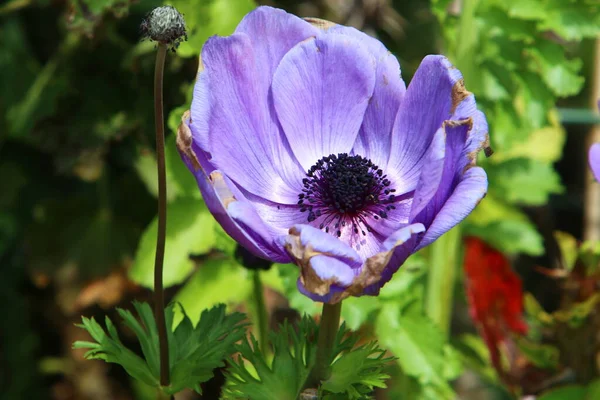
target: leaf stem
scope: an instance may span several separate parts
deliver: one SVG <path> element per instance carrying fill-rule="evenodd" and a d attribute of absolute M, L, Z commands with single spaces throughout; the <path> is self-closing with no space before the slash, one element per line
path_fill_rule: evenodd
<path fill-rule="evenodd" d="M 163 74 L 167 49 L 167 45 L 159 42 L 155 66 L 154 87 L 154 97 L 156 140 L 158 183 L 158 225 L 154 275 L 154 294 L 155 298 L 154 311 L 157 325 L 159 340 L 160 374 L 160 386 L 168 386 L 170 381 L 169 370 L 169 356 L 167 332 L 164 310 L 163 269 L 166 232 L 166 190 L 165 149 L 163 103 Z"/>
<path fill-rule="evenodd" d="M 265 353 L 268 345 L 268 315 L 265 303 L 263 287 L 259 269 L 252 271 L 253 279 L 253 285 L 254 317 L 255 321 L 254 325 L 256 330 L 261 351 Z"/>
<path fill-rule="evenodd" d="M 341 302 L 334 304 L 330 304 L 324 303 L 320 324 L 317 345 L 316 361 L 308 381 L 312 387 L 318 387 L 322 381 L 329 377 L 332 352 L 335 339 L 339 329 L 341 310 Z"/>

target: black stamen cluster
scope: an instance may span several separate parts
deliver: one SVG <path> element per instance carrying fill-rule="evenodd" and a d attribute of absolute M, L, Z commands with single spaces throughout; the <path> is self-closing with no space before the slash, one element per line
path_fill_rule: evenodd
<path fill-rule="evenodd" d="M 308 212 L 308 222 L 312 222 L 323 216 L 319 227 L 327 232 L 332 224 L 338 237 L 341 236 L 341 228 L 351 223 L 354 233 L 366 234 L 364 230 L 371 231 L 365 217 L 370 216 L 375 219 L 387 218 L 387 211 L 395 208 L 392 204 L 396 199 L 394 194 L 395 189 L 390 188 L 390 181 L 380 168 L 370 160 L 358 155 L 350 155 L 343 153 L 337 155 L 333 154 L 322 158 L 308 170 L 307 177 L 303 179 L 303 188 L 300 194 L 298 203 L 301 212 Z"/>

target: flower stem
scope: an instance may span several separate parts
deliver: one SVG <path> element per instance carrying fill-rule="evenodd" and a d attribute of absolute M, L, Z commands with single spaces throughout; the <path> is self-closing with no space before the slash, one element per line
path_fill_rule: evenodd
<path fill-rule="evenodd" d="M 265 304 L 263 286 L 260 275 L 260 271 L 255 270 L 252 271 L 253 277 L 253 291 L 254 311 L 253 315 L 255 320 L 254 326 L 256 335 L 257 335 L 261 351 L 265 352 L 268 344 L 268 315 Z"/>
<path fill-rule="evenodd" d="M 462 263 L 462 258 L 461 254 L 462 246 L 462 238 L 460 226 L 456 226 L 448 232 L 436 240 L 430 247 L 430 267 L 428 275 L 427 291 L 426 296 L 426 313 L 432 321 L 438 325 L 446 336 L 449 334 L 452 311 L 454 289 L 457 270 Z"/>
<path fill-rule="evenodd" d="M 161 386 L 168 386 L 170 381 L 169 370 L 169 357 L 167 331 L 164 311 L 163 270 L 166 230 L 166 189 L 165 150 L 163 104 L 163 74 L 167 49 L 167 44 L 159 43 L 155 66 L 154 89 L 154 97 L 156 140 L 158 183 L 158 226 L 154 276 L 154 312 L 157 325 L 159 339 L 160 381 Z"/>
<path fill-rule="evenodd" d="M 330 304 L 324 303 L 320 324 L 317 345 L 316 361 L 310 376 L 309 381 L 312 387 L 318 387 L 322 381 L 329 377 L 331 360 L 334 342 L 339 329 L 341 310 L 341 302 L 334 304 Z"/>

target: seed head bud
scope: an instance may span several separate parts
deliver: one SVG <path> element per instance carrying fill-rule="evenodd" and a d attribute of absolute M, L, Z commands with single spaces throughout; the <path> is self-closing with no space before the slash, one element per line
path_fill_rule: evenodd
<path fill-rule="evenodd" d="M 181 13 L 180 14 L 174 6 L 164 6 L 153 9 L 142 22 L 140 28 L 143 38 L 155 41 L 168 45 L 174 52 L 181 42 L 187 40 L 185 21 Z"/>

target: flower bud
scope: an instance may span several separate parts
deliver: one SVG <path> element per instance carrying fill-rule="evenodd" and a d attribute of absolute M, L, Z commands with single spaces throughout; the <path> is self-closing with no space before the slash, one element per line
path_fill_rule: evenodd
<path fill-rule="evenodd" d="M 172 6 L 162 6 L 152 10 L 143 21 L 140 28 L 143 38 L 153 40 L 163 44 L 169 45 L 171 49 L 175 50 L 181 42 L 187 40 L 185 21 L 182 15 L 178 12 L 176 8 Z"/>

